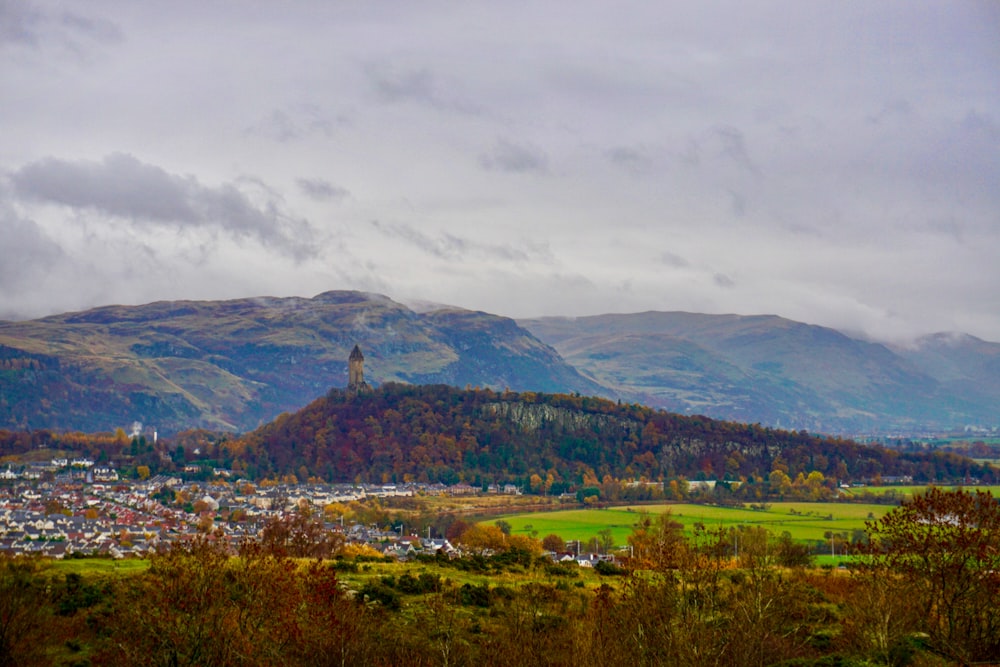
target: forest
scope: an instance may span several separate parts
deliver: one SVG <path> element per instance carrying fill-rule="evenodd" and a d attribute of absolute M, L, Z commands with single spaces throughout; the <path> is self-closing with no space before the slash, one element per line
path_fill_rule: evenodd
<path fill-rule="evenodd" d="M 152 555 L 147 568 L 114 571 L 70 568 L 35 559 L 0 557 L 0 665 L 543 665 L 616 664 L 649 665 L 920 666 L 989 664 L 1000 652 L 1000 506 L 990 494 L 931 489 L 869 524 L 867 546 L 851 570 L 813 569 L 798 546 L 759 527 L 703 533 L 687 539 L 671 516 L 641 517 L 628 541 L 632 557 L 587 568 L 552 561 L 533 537 L 506 537 L 499 526 L 469 526 L 456 540 L 466 554 L 460 558 L 430 556 L 406 563 L 390 562 L 370 549 L 343 543 L 304 513 L 272 522 L 259 538 L 244 542 L 235 555 L 209 533 Z"/>
<path fill-rule="evenodd" d="M 0 431 L 0 455 L 24 455 L 37 449 L 59 449 L 79 453 L 134 473 L 141 466 L 152 474 L 176 472 L 185 467 L 230 470 L 234 476 L 256 481 L 382 483 L 466 483 L 481 489 L 490 484 L 515 484 L 522 492 L 554 495 L 582 491 L 606 500 L 637 499 L 647 488 L 629 483 L 721 480 L 716 492 L 722 502 L 817 496 L 817 478 L 822 496 L 835 493 L 838 484 L 848 482 L 880 483 L 883 478 L 911 479 L 914 483 L 995 483 L 996 470 L 953 451 L 914 451 L 859 444 L 851 440 L 678 414 L 586 396 L 390 383 L 359 396 L 334 389 L 296 413 L 284 413 L 272 422 L 242 436 L 193 429 L 155 442 L 143 436 L 129 438 L 120 430 L 113 434 Z"/>
<path fill-rule="evenodd" d="M 388 383 L 366 395 L 352 396 L 336 389 L 294 414 L 286 414 L 254 432 L 218 445 L 214 451 L 222 463 L 252 478 L 303 474 L 327 481 L 361 481 L 379 483 L 412 481 L 473 484 L 512 482 L 528 491 L 536 474 L 547 484 L 543 491 L 553 493 L 612 480 L 715 479 L 746 483 L 741 493 L 750 498 L 768 494 L 768 476 L 778 468 L 792 479 L 818 471 L 827 481 L 875 480 L 883 476 L 908 476 L 924 484 L 973 478 L 988 484 L 995 471 L 958 454 L 941 452 L 899 452 L 842 439 L 672 413 L 580 395 L 498 392 L 482 389 L 458 389 L 442 385 L 411 385 Z"/>

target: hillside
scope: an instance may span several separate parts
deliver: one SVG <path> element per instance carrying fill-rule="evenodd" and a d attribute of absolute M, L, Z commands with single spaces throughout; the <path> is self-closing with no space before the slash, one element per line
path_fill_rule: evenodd
<path fill-rule="evenodd" d="M 828 328 L 804 324 L 773 316 L 708 315 L 678 312 L 648 312 L 639 314 L 524 320 L 519 323 L 553 348 L 583 373 L 629 399 L 676 411 L 820 432 L 853 432 L 945 430 L 971 425 L 1000 425 L 1000 345 L 968 337 L 936 336 L 908 348 L 894 348 L 853 338 Z"/>
<path fill-rule="evenodd" d="M 166 434 L 197 427 L 242 433 L 303 406 L 332 387 L 346 386 L 347 356 L 356 343 L 365 352 L 368 383 L 401 382 L 591 395 L 640 403 L 681 413 L 813 432 L 906 434 L 1000 424 L 1000 345 L 961 335 L 933 335 L 901 348 L 853 338 L 837 331 L 776 317 L 654 312 L 574 318 L 512 319 L 439 305 L 409 308 L 384 296 L 357 292 L 326 292 L 315 297 L 161 302 L 138 306 L 110 306 L 23 322 L 0 322 L 0 428 L 110 431 L 139 421 Z"/>
<path fill-rule="evenodd" d="M 298 409 L 330 388 L 347 384 L 347 356 L 355 344 L 361 345 L 367 360 L 367 379 L 374 384 L 391 381 L 593 393 L 602 391 L 512 320 L 484 313 L 449 309 L 419 314 L 384 296 L 355 292 L 327 292 L 312 298 L 263 298 L 210 302 L 161 302 L 140 306 L 111 306 L 24 322 L 0 322 L 0 428 L 53 428 L 107 431 L 139 421 L 158 428 L 161 434 L 197 427 L 245 432 L 267 422 L 282 412 Z"/>
<path fill-rule="evenodd" d="M 909 475 L 920 481 L 941 481 L 967 477 L 992 478 L 988 468 L 953 454 L 906 453 L 865 446 L 850 441 L 697 417 L 686 417 L 641 406 L 579 396 L 455 389 L 444 385 L 422 386 L 388 383 L 366 395 L 352 396 L 336 389 L 294 414 L 281 415 L 276 421 L 225 445 L 225 457 L 235 471 L 252 476 L 314 475 L 329 481 L 403 482 L 412 481 L 455 483 L 514 482 L 527 487 L 533 474 L 560 486 L 549 491 L 612 479 L 705 478 L 767 478 L 775 466 L 784 467 L 790 477 L 817 471 L 829 478 L 841 480 L 868 478 L 878 475 Z"/>

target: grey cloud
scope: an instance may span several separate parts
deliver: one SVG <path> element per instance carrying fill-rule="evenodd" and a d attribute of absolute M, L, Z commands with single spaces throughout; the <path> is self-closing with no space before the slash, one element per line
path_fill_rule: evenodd
<path fill-rule="evenodd" d="M 904 119 L 912 116 L 913 112 L 912 105 L 906 99 L 899 99 L 886 103 L 876 114 L 868 115 L 868 121 L 876 125 L 896 119 Z"/>
<path fill-rule="evenodd" d="M 431 73 L 425 69 L 416 69 L 402 70 L 390 67 L 386 64 L 369 64 L 365 69 L 374 90 L 379 98 L 384 102 L 393 103 L 413 100 L 424 103 L 434 104 L 436 99 L 434 82 Z"/>
<path fill-rule="evenodd" d="M 734 288 L 736 285 L 735 281 L 730 277 L 724 274 L 717 273 L 713 275 L 713 283 L 717 286 L 726 289 Z"/>
<path fill-rule="evenodd" d="M 63 250 L 33 221 L 20 217 L 9 207 L 4 206 L 0 211 L 0 226 L 3 230 L 4 244 L 4 258 L 0 265 L 0 290 L 10 292 L 36 282 L 40 276 L 45 274 L 53 264 L 62 260 L 64 255 Z"/>
<path fill-rule="evenodd" d="M 670 252 L 664 252 L 660 255 L 659 259 L 662 263 L 675 268 L 686 268 L 690 266 L 690 262 L 686 259 L 680 256 Z"/>
<path fill-rule="evenodd" d="M 1000 126 L 989 116 L 981 113 L 974 109 L 970 109 L 966 114 L 961 123 L 961 129 L 975 136 L 977 135 L 984 139 L 989 143 L 996 145 L 1000 145 Z"/>
<path fill-rule="evenodd" d="M 641 149 L 619 146 L 605 151 L 605 155 L 610 162 L 615 165 L 634 175 L 636 175 L 648 172 L 652 167 L 653 161 L 646 151 Z"/>
<path fill-rule="evenodd" d="M 729 193 L 731 206 L 733 213 L 736 217 L 743 217 L 746 215 L 747 207 L 747 201 L 745 196 L 741 193 L 736 191 L 730 190 Z"/>
<path fill-rule="evenodd" d="M 90 162 L 71 162 L 50 158 L 27 165 L 11 175 L 11 180 L 18 195 L 25 198 L 77 208 L 93 209 L 111 215 L 162 222 L 172 221 L 192 223 L 198 220 L 188 193 L 199 187 L 191 181 L 172 176 L 161 168 L 139 162 L 132 156 L 118 153 L 107 156 L 102 163 Z"/>
<path fill-rule="evenodd" d="M 537 172 L 547 172 L 547 156 L 541 151 L 531 147 L 515 144 L 505 140 L 499 140 L 490 152 L 480 155 L 480 164 L 486 169 L 516 173 Z"/>
<path fill-rule="evenodd" d="M 104 43 L 114 43 L 121 42 L 124 38 L 122 30 L 114 23 L 100 17 L 94 18 L 68 12 L 60 17 L 58 23 L 74 34 L 85 36 L 97 42 Z"/>
<path fill-rule="evenodd" d="M 743 168 L 753 173 L 757 173 L 757 169 L 750 157 L 743 132 L 733 126 L 716 127 L 713 133 L 720 146 L 720 155 L 730 159 Z"/>
<path fill-rule="evenodd" d="M 372 220 L 371 225 L 384 236 L 401 240 L 414 246 L 428 254 L 441 259 L 453 260 L 465 258 L 468 254 L 506 261 L 527 261 L 532 258 L 537 259 L 546 252 L 546 248 L 535 246 L 526 251 L 513 246 L 481 243 L 447 233 L 432 237 L 416 229 L 412 225 L 396 223 L 388 224 Z"/>
<path fill-rule="evenodd" d="M 0 5 L 0 44 L 12 43 L 32 46 L 36 46 L 39 41 L 39 30 L 43 20 L 43 15 L 28 3 L 18 0 L 1 0 Z"/>
<path fill-rule="evenodd" d="M 344 118 L 338 117 L 331 118 L 319 108 L 309 106 L 297 109 L 276 109 L 256 123 L 246 129 L 247 134 L 260 135 L 281 143 L 285 143 L 314 135 L 328 138 L 332 136 L 337 125 L 347 122 Z"/>
<path fill-rule="evenodd" d="M 378 231 L 387 237 L 400 239 L 431 255 L 441 258 L 445 258 L 454 255 L 454 248 L 450 247 L 451 243 L 437 241 L 408 225 L 402 224 L 388 224 L 372 220 L 371 225 Z"/>
<path fill-rule="evenodd" d="M 428 68 L 400 66 L 387 62 L 374 62 L 364 66 L 363 71 L 377 100 L 385 104 L 395 104 L 414 103 L 441 111 L 472 115 L 478 115 L 483 111 L 479 106 L 468 101 L 456 91 L 458 85 L 451 81 L 448 86 Z"/>
<path fill-rule="evenodd" d="M 300 259 L 315 254 L 308 246 L 308 223 L 291 218 L 281 210 L 280 204 L 271 197 L 259 206 L 245 193 L 229 182 L 214 188 L 203 186 L 194 177 L 174 175 L 157 166 L 143 163 L 130 155 L 115 152 L 100 162 L 84 161 L 73 162 L 50 158 L 24 166 L 9 176 L 16 193 L 23 199 L 93 211 L 108 216 L 127 219 L 137 223 L 155 224 L 180 228 L 201 228 L 222 229 L 237 236 L 250 237 Z"/>
<path fill-rule="evenodd" d="M 302 192 L 311 199 L 319 201 L 331 201 L 345 198 L 350 194 L 347 189 L 334 185 L 328 181 L 321 179 L 299 178 L 296 183 Z"/>
<path fill-rule="evenodd" d="M 32 3 L 19 0 L 0 0 L 0 44 L 15 44 L 37 48 L 49 42 L 78 53 L 80 52 L 79 39 L 98 44 L 119 43 L 124 39 L 122 30 L 115 23 L 100 17 L 91 17 L 73 12 L 65 12 L 59 15 L 53 15 L 37 8 Z"/>

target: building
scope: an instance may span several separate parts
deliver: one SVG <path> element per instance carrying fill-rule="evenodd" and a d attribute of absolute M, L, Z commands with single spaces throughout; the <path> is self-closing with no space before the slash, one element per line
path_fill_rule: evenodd
<path fill-rule="evenodd" d="M 371 392 L 371 387 L 364 381 L 364 357 L 358 345 L 355 345 L 349 357 L 348 364 L 348 381 L 347 392 L 352 395 L 362 394 Z"/>

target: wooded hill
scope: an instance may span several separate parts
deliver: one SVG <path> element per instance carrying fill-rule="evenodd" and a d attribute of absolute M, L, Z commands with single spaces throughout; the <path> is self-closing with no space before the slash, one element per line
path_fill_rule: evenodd
<path fill-rule="evenodd" d="M 791 478 L 818 470 L 828 484 L 893 475 L 910 475 L 918 482 L 942 482 L 973 478 L 992 480 L 992 470 L 960 455 L 940 453 L 902 453 L 846 440 L 658 411 L 644 406 L 576 395 L 503 392 L 481 389 L 462 390 L 442 385 L 409 385 L 388 383 L 366 394 L 354 396 L 336 389 L 294 414 L 285 414 L 264 427 L 215 448 L 221 464 L 254 478 L 294 475 L 302 481 L 313 476 L 329 481 L 359 481 L 380 483 L 412 481 L 473 484 L 514 483 L 526 490 L 552 493 L 619 480 L 710 479 L 747 480 L 741 492 L 751 498 L 768 495 L 769 474 L 778 468 Z"/>

